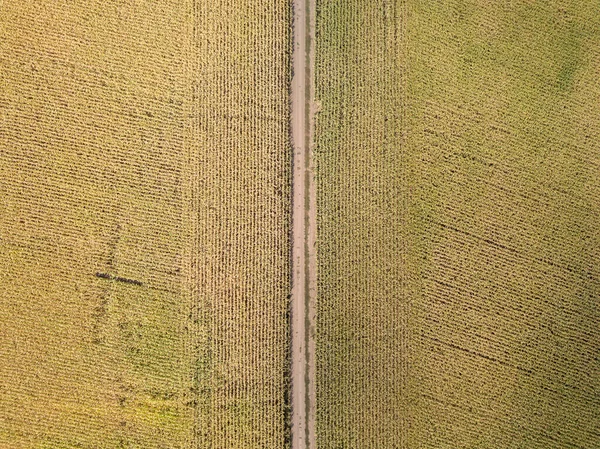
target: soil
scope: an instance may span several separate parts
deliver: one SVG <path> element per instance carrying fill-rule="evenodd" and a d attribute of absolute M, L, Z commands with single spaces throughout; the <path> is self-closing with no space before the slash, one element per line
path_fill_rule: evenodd
<path fill-rule="evenodd" d="M 314 63 L 314 37 L 315 33 L 314 0 L 293 0 L 293 37 L 291 99 L 290 129 L 293 147 L 292 210 L 292 281 L 291 304 L 291 344 L 292 348 L 291 389 L 292 449 L 315 449 L 315 348 L 314 335 L 316 280 L 316 197 L 312 157 L 311 157 L 314 127 L 314 103 L 312 79 Z"/>

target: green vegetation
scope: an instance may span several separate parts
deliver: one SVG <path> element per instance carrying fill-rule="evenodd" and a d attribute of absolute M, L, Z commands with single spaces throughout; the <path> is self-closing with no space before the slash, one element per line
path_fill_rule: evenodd
<path fill-rule="evenodd" d="M 592 411 L 597 407 L 598 376 L 587 374 L 598 370 L 595 324 L 600 318 L 593 302 L 600 292 L 597 224 L 600 198 L 598 135 L 600 13 L 590 2 L 472 2 L 355 2 L 318 2 L 317 97 L 323 108 L 317 119 L 317 150 L 319 221 L 319 288 L 317 320 L 318 405 L 317 430 L 322 448 L 439 447 L 596 447 L 598 419 Z"/>

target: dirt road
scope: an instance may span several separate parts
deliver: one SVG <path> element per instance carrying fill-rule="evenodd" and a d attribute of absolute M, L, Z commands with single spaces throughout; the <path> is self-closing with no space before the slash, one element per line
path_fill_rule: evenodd
<path fill-rule="evenodd" d="M 291 135 L 293 147 L 292 210 L 292 282 L 291 305 L 291 343 L 292 349 L 291 390 L 292 449 L 315 449 L 315 344 L 314 339 L 316 272 L 315 240 L 316 236 L 316 196 L 313 171 L 312 151 L 314 106 L 312 78 L 314 63 L 314 37 L 315 33 L 314 0 L 293 0 L 293 44 L 292 61 L 293 73 L 291 87 Z"/>

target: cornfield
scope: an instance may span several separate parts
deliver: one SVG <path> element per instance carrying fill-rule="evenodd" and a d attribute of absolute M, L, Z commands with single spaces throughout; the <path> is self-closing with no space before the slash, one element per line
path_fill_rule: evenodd
<path fill-rule="evenodd" d="M 196 373 L 198 405 L 196 412 L 196 448 L 283 448 L 287 433 L 288 296 L 289 290 L 289 189 L 288 96 L 289 4 L 283 1 L 258 2 L 218 1 L 202 2 L 196 13 L 190 74 L 193 90 L 190 114 L 189 147 L 190 167 L 197 167 L 189 176 L 191 239 L 188 283 L 194 300 L 195 344 L 202 354 Z"/>
<path fill-rule="evenodd" d="M 317 378 L 317 432 L 319 448 L 596 448 L 600 443 L 598 408 L 600 377 L 597 335 L 600 263 L 600 201 L 598 130 L 599 126 L 600 10 L 590 2 L 490 2 L 478 1 L 420 2 L 407 1 L 377 2 L 356 0 L 344 2 L 317 2 L 316 96 L 322 108 L 317 117 L 316 150 L 318 215 Z"/>
<path fill-rule="evenodd" d="M 290 6 L 284 1 L 265 3 L 231 1 L 106 3 L 102 2 L 6 2 L 0 8 L 0 105 L 3 119 L 0 135 L 0 385 L 0 446 L 4 448 L 138 447 L 149 448 L 252 448 L 283 447 L 286 437 L 287 339 L 289 164 L 287 101 Z"/>
<path fill-rule="evenodd" d="M 301 0 L 0 1 L 0 449 L 364 449 L 463 448 L 592 449 L 600 447 L 600 342 L 598 335 L 600 288 L 600 9 L 595 2 L 580 0 L 531 1 Z"/>

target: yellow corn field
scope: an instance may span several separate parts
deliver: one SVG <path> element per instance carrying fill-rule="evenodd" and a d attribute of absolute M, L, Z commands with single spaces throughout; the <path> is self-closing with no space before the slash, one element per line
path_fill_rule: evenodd
<path fill-rule="evenodd" d="M 195 12 L 189 78 L 193 89 L 189 112 L 191 119 L 187 140 L 191 171 L 188 177 L 191 237 L 187 280 L 194 305 L 194 347 L 202 353 L 195 374 L 198 402 L 194 448 L 283 448 L 287 434 L 286 395 L 287 382 L 289 263 L 289 160 L 291 156 L 288 143 L 289 23 L 289 4 L 284 2 L 230 1 L 202 2 Z"/>
<path fill-rule="evenodd" d="M 283 447 L 286 436 L 287 340 L 289 183 L 288 104 L 290 6 L 285 2 L 217 1 L 181 2 L 6 2 L 0 6 L 0 106 L 2 110 L 0 149 L 0 448 L 185 448 L 254 448 Z"/>
<path fill-rule="evenodd" d="M 600 5 L 588 0 L 429 0 L 4 0 L 0 2 L 0 449 L 596 449 L 600 447 L 600 227 Z"/>
<path fill-rule="evenodd" d="M 316 73 L 316 96 L 322 107 L 316 118 L 317 218 L 318 295 L 317 300 L 317 428 L 318 448 L 385 448 L 418 447 L 406 445 L 412 412 L 411 379 L 411 306 L 415 270 L 409 251 L 415 238 L 409 204 L 411 189 L 410 155 L 405 149 L 405 63 L 406 5 L 401 2 L 351 2 L 320 2 L 317 11 Z"/>
<path fill-rule="evenodd" d="M 600 381 L 597 332 L 600 267 L 600 235 L 599 128 L 600 10 L 592 2 L 378 1 L 317 2 L 316 97 L 322 107 L 316 118 L 318 300 L 317 304 L 317 432 L 319 449 L 360 448 L 596 448 L 600 443 L 598 404 Z"/>

